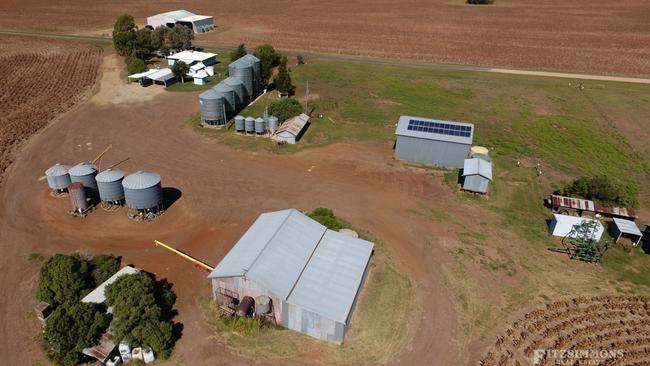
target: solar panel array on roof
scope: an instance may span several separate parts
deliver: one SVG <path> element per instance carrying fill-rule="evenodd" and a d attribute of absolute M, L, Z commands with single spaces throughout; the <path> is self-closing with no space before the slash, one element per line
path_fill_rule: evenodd
<path fill-rule="evenodd" d="M 469 137 L 471 136 L 471 126 L 466 126 L 439 122 L 411 119 L 409 121 L 407 129 L 413 131 L 425 132 L 446 135 L 452 136 Z"/>

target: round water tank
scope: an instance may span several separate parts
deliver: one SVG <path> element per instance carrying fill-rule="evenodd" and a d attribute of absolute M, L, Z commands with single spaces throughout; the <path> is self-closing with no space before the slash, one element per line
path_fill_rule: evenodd
<path fill-rule="evenodd" d="M 225 114 L 226 106 L 226 102 L 223 95 L 220 94 L 211 89 L 210 89 L 200 94 L 199 98 L 200 104 L 201 119 L 203 123 L 210 125 L 222 125 L 226 123 L 226 118 Z"/>
<path fill-rule="evenodd" d="M 95 177 L 97 173 L 97 168 L 93 163 L 84 162 L 76 165 L 69 169 L 69 173 L 71 182 L 81 182 L 86 189 L 87 193 L 94 194 L 97 190 L 97 184 L 95 180 Z"/>
<path fill-rule="evenodd" d="M 265 132 L 265 122 L 263 118 L 256 118 L 254 123 L 255 133 L 260 134 L 264 134 Z"/>
<path fill-rule="evenodd" d="M 138 171 L 129 175 L 123 179 L 122 184 L 124 191 L 126 204 L 130 209 L 147 210 L 153 210 L 157 211 L 163 209 L 163 199 L 161 182 L 161 178 L 159 174 L 151 172 Z"/>
<path fill-rule="evenodd" d="M 247 101 L 246 89 L 242 81 L 232 76 L 231 76 L 223 80 L 223 84 L 224 83 L 229 86 L 234 90 L 235 98 L 235 103 L 237 107 L 243 106 Z"/>
<path fill-rule="evenodd" d="M 239 115 L 235 117 L 235 130 L 238 132 L 244 132 L 245 130 L 245 119 L 243 116 Z"/>
<path fill-rule="evenodd" d="M 482 154 L 487 155 L 489 154 L 489 150 L 487 148 L 480 146 L 472 146 L 470 149 L 470 156 L 474 157 L 472 156 L 475 154 Z"/>
<path fill-rule="evenodd" d="M 250 316 L 254 308 L 255 302 L 255 301 L 252 297 L 248 296 L 244 296 L 242 300 L 240 301 L 236 314 L 239 316 Z"/>
<path fill-rule="evenodd" d="M 226 108 L 227 111 L 231 111 L 235 110 L 236 106 L 235 101 L 235 93 L 233 88 L 222 82 L 219 82 L 216 86 L 212 88 L 218 95 L 222 95 L 227 103 Z"/>
<path fill-rule="evenodd" d="M 268 125 L 267 129 L 271 132 L 275 132 L 279 126 L 279 122 L 278 118 L 274 116 L 270 116 L 268 119 Z"/>
<path fill-rule="evenodd" d="M 124 190 L 122 186 L 122 181 L 125 175 L 121 170 L 116 170 L 108 169 L 97 174 L 96 179 L 100 200 L 107 202 L 121 202 L 124 198 Z"/>
<path fill-rule="evenodd" d="M 256 314 L 268 314 L 271 310 L 271 298 L 265 295 L 259 295 L 255 300 L 255 310 Z"/>
<path fill-rule="evenodd" d="M 248 133 L 254 133 L 255 131 L 255 119 L 252 117 L 246 117 L 245 120 L 245 131 Z"/>
<path fill-rule="evenodd" d="M 72 182 L 68 187 L 69 196 L 71 201 L 72 206 L 72 210 L 78 212 L 85 212 L 88 208 L 88 204 L 86 198 L 86 192 L 85 188 L 82 183 L 78 182 Z"/>
<path fill-rule="evenodd" d="M 245 88 L 246 94 L 246 98 L 250 99 L 254 95 L 253 84 L 253 67 L 249 64 L 240 58 L 234 62 L 229 65 L 229 75 L 241 81 Z"/>
<path fill-rule="evenodd" d="M 57 189 L 59 190 L 66 189 L 71 182 L 70 176 L 68 172 L 71 166 L 67 165 L 64 165 L 57 163 L 51 167 L 46 170 L 45 173 L 49 187 L 53 189 Z"/>

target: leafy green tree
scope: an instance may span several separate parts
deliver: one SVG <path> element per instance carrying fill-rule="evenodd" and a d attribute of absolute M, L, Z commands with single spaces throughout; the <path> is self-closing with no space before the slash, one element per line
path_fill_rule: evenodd
<path fill-rule="evenodd" d="M 194 32 L 190 28 L 181 25 L 177 25 L 169 30 L 167 34 L 167 43 L 170 48 L 175 50 L 188 49 L 192 47 L 192 41 L 194 37 Z"/>
<path fill-rule="evenodd" d="M 127 65 L 127 69 L 129 74 L 133 74 L 143 72 L 147 70 L 147 68 L 146 64 L 142 59 L 135 57 L 131 58 L 130 58 Z"/>
<path fill-rule="evenodd" d="M 148 28 L 143 28 L 136 31 L 136 37 L 135 48 L 134 53 L 137 58 L 145 59 L 154 49 L 152 45 L 152 31 Z"/>
<path fill-rule="evenodd" d="M 237 48 L 230 53 L 230 61 L 234 61 L 246 55 L 247 53 L 247 51 L 245 47 L 245 44 L 241 43 Z"/>
<path fill-rule="evenodd" d="M 277 117 L 282 122 L 290 118 L 298 115 L 303 112 L 303 108 L 301 104 L 296 99 L 287 98 L 270 104 L 268 110 L 270 115 Z"/>
<path fill-rule="evenodd" d="M 111 330 L 116 341 L 125 340 L 133 344 L 151 347 L 157 355 L 163 358 L 168 356 L 175 341 L 174 336 L 173 325 L 168 319 L 172 315 L 171 308 L 175 299 L 175 295 L 166 293 L 172 291 L 167 287 L 158 285 L 150 275 L 143 273 L 122 276 L 105 288 L 106 305 L 113 307 L 113 319 L 111 323 Z"/>
<path fill-rule="evenodd" d="M 133 54 L 136 46 L 136 28 L 134 18 L 130 15 L 124 14 L 119 17 L 115 23 L 112 36 L 113 40 L 113 44 L 115 49 L 119 55 L 125 56 Z"/>
<path fill-rule="evenodd" d="M 272 74 L 273 68 L 279 65 L 281 57 L 280 53 L 275 50 L 272 46 L 268 44 L 258 46 L 255 50 L 254 55 L 259 59 L 260 59 L 262 83 L 265 84 L 269 81 Z"/>
<path fill-rule="evenodd" d="M 91 262 L 92 270 L 91 274 L 94 280 L 95 286 L 98 286 L 109 278 L 119 270 L 121 265 L 121 260 L 113 255 L 98 255 L 93 258 Z"/>
<path fill-rule="evenodd" d="M 48 259 L 41 268 L 39 276 L 39 280 L 37 294 L 38 299 L 49 303 L 54 307 L 61 304 L 77 302 L 90 291 L 94 284 L 91 277 L 89 264 L 75 255 L 70 255 L 56 254 Z"/>
<path fill-rule="evenodd" d="M 151 35 L 151 45 L 154 50 L 161 50 L 162 47 L 166 45 L 166 39 L 170 29 L 166 26 L 163 25 L 156 27 L 153 31 Z"/>
<path fill-rule="evenodd" d="M 176 77 L 180 77 L 182 81 L 183 84 L 185 75 L 189 72 L 189 66 L 184 62 L 179 60 L 177 61 L 176 61 L 172 67 L 172 71 L 173 73 Z"/>
<path fill-rule="evenodd" d="M 69 366 L 80 364 L 81 359 L 81 352 L 83 348 L 90 347 L 96 344 L 101 335 L 106 329 L 109 323 L 108 317 L 100 306 L 88 303 L 77 302 L 58 306 L 47 319 L 45 325 L 43 336 L 44 345 L 48 358 L 58 364 Z"/>
<path fill-rule="evenodd" d="M 278 69 L 278 73 L 275 79 L 275 84 L 278 91 L 282 93 L 286 93 L 290 95 L 292 94 L 295 88 L 292 83 L 291 78 L 287 66 L 288 61 L 286 56 L 283 56 Z"/>

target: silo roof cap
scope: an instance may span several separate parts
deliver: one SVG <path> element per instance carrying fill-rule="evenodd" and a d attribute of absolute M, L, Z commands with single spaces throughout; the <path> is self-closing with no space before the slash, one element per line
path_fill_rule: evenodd
<path fill-rule="evenodd" d="M 56 164 L 49 168 L 45 171 L 46 176 L 61 176 L 67 174 L 70 168 L 70 166 L 69 165 L 65 165 L 58 163 L 56 163 Z"/>
<path fill-rule="evenodd" d="M 231 76 L 221 81 L 224 83 L 230 86 L 239 85 L 243 85 L 243 82 L 237 78 Z"/>
<path fill-rule="evenodd" d="M 127 189 L 144 189 L 152 187 L 160 183 L 161 181 L 161 177 L 158 173 L 142 171 L 138 171 L 131 174 L 124 178 L 122 182 L 123 187 Z"/>
<path fill-rule="evenodd" d="M 97 168 L 94 164 L 87 162 L 83 162 L 76 165 L 69 169 L 69 171 L 70 175 L 77 176 L 83 176 L 93 174 L 97 172 Z"/>
<path fill-rule="evenodd" d="M 108 183 L 118 181 L 124 178 L 125 175 L 123 171 L 119 170 L 108 169 L 99 173 L 96 177 L 96 181 L 99 182 L 104 183 Z"/>
<path fill-rule="evenodd" d="M 224 82 L 221 82 L 212 88 L 215 92 L 232 92 L 234 89 L 225 83 Z"/>
<path fill-rule="evenodd" d="M 222 95 L 218 94 L 215 90 L 211 89 L 209 89 L 200 94 L 200 99 L 217 99 L 222 98 Z"/>

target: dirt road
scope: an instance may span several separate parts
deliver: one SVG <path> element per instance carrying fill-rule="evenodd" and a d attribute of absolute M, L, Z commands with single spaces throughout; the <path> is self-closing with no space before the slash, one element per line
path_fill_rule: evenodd
<path fill-rule="evenodd" d="M 401 271 L 407 273 L 417 285 L 417 300 L 424 316 L 416 321 L 417 328 L 414 340 L 393 362 L 398 365 L 455 365 L 468 363 L 458 346 L 459 329 L 451 292 L 444 286 L 441 267 L 450 260 L 442 242 L 457 238 L 456 229 L 414 212 L 441 206 L 452 215 L 468 221 L 484 220 L 491 215 L 454 201 L 440 180 L 393 162 L 391 144 L 335 145 L 286 156 L 235 150 L 199 135 L 186 124 L 187 119 L 198 111 L 197 93 L 163 93 L 146 102 L 126 104 L 100 104 L 88 101 L 33 137 L 7 172 L 5 185 L 0 191 L 0 303 L 0 353 L 8 365 L 31 364 L 41 354 L 36 339 L 38 325 L 31 312 L 38 264 L 28 261 L 30 253 L 49 254 L 79 250 L 120 255 L 123 260 L 170 280 L 178 296 L 179 319 L 185 327 L 175 352 L 175 360 L 188 365 L 244 365 L 250 362 L 226 352 L 203 322 L 196 301 L 201 296 L 209 296 L 209 284 L 204 273 L 153 244 L 154 238 L 164 241 L 215 265 L 261 212 L 292 207 L 305 210 L 320 206 L 328 207 L 357 226 L 368 230 L 381 240 Z M 103 167 L 128 157 L 120 168 L 130 172 L 141 169 L 159 172 L 163 178 L 163 186 L 179 189 L 181 194 L 164 215 L 151 224 L 128 221 L 125 210 L 109 213 L 99 210 L 83 220 L 67 216 L 68 200 L 50 197 L 45 183 L 36 180 L 54 162 L 73 163 L 91 159 L 109 142 L 114 146 L 101 163 Z M 311 364 L 308 355 L 303 358 L 278 361 L 259 360 L 260 364 Z"/>

